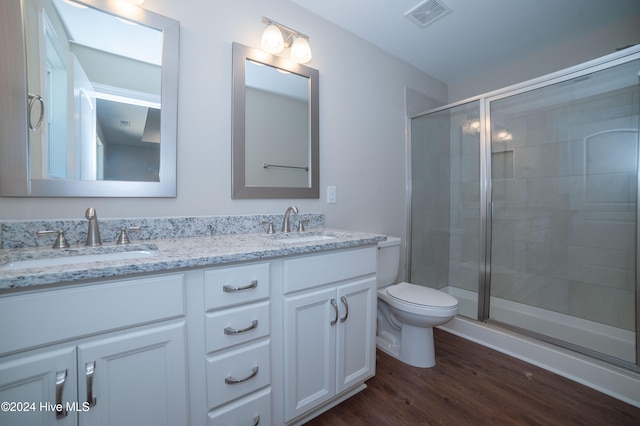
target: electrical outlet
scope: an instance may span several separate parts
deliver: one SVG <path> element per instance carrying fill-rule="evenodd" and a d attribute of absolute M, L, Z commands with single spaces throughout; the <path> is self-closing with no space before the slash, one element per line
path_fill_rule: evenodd
<path fill-rule="evenodd" d="M 338 203 L 337 202 L 337 195 L 336 186 L 328 186 L 327 189 L 327 203 L 332 204 Z"/>

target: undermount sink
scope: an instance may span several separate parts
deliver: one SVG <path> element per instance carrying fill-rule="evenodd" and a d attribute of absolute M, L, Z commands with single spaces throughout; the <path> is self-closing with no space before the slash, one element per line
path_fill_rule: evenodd
<path fill-rule="evenodd" d="M 294 243 L 311 242 L 327 240 L 333 239 L 337 238 L 335 236 L 325 235 L 307 235 L 309 236 L 291 237 L 287 237 L 275 238 L 274 240 L 278 242 L 285 243 Z"/>
<path fill-rule="evenodd" d="M 293 232 L 273 235 L 269 237 L 275 242 L 289 244 L 323 242 L 337 239 L 350 237 L 350 234 L 329 230 L 324 230 L 320 231 L 313 231 Z"/>
<path fill-rule="evenodd" d="M 123 260 L 136 259 L 157 256 L 158 250 L 146 249 L 100 253 L 83 253 L 80 251 L 73 251 L 68 255 L 63 254 L 53 257 L 46 257 L 32 258 L 9 261 L 7 263 L 0 265 L 0 271 L 6 271 L 31 268 L 39 268 L 64 265 Z"/>

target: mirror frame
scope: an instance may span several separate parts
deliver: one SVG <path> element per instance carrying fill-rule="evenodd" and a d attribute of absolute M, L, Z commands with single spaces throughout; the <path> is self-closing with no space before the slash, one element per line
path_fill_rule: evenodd
<path fill-rule="evenodd" d="M 0 196 L 19 197 L 176 197 L 177 179 L 177 119 L 178 97 L 179 43 L 180 22 L 136 6 L 129 7 L 130 14 L 123 15 L 116 0 L 79 0 L 88 6 L 141 24 L 163 32 L 161 88 L 161 109 L 160 182 L 124 181 L 106 181 L 39 179 L 31 179 L 30 172 L 27 120 L 27 106 L 26 45 L 23 24 L 23 2 L 19 0 L 3 0 L 0 16 L 0 26 L 4 29 L 0 44 L 0 53 L 4 59 L 0 63 L 0 90 L 3 94 L 0 100 Z"/>
<path fill-rule="evenodd" d="M 251 48 L 234 42 L 232 48 L 233 52 L 232 57 L 233 74 L 232 89 L 233 100 L 232 119 L 232 199 L 265 199 L 288 198 L 319 198 L 319 89 L 318 85 L 319 75 L 318 70 L 295 63 L 287 59 L 272 55 L 256 48 Z M 245 82 L 246 60 L 251 60 L 284 70 L 308 78 L 310 83 L 310 150 L 311 158 L 310 163 L 311 183 L 310 187 L 283 187 L 247 186 L 245 176 Z"/>

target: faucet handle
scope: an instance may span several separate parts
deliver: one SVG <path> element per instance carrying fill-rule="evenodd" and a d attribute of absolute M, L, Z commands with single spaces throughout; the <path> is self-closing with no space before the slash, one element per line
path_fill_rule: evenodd
<path fill-rule="evenodd" d="M 48 230 L 49 231 L 39 231 L 35 234 L 38 236 L 57 234 L 57 236 L 52 248 L 59 249 L 65 248 L 69 248 L 70 246 L 67 241 L 63 230 L 52 231 Z"/>
<path fill-rule="evenodd" d="M 267 234 L 274 234 L 275 232 L 273 224 L 273 222 L 269 221 L 264 221 L 259 224 L 264 225 L 268 225 L 267 230 Z"/>
<path fill-rule="evenodd" d="M 116 244 L 121 245 L 130 243 L 130 241 L 128 237 L 127 231 L 133 232 L 140 231 L 141 227 L 121 227 L 119 235 Z"/>
<path fill-rule="evenodd" d="M 297 231 L 300 232 L 304 232 L 305 230 L 305 224 L 306 226 L 309 222 L 309 219 L 301 219 L 298 224 Z"/>

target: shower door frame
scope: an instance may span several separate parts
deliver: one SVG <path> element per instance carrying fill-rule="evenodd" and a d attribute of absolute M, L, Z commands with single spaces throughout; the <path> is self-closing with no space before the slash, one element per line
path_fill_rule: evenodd
<path fill-rule="evenodd" d="M 411 281 L 411 202 L 412 198 L 411 157 L 411 123 L 414 118 L 450 109 L 479 100 L 480 126 L 480 174 L 479 179 L 480 227 L 479 267 L 477 321 L 494 324 L 504 328 L 584 354 L 633 371 L 640 372 L 640 276 L 638 269 L 640 262 L 640 131 L 638 135 L 638 151 L 636 181 L 636 260 L 635 287 L 635 347 L 636 359 L 635 363 L 626 361 L 586 348 L 502 322 L 490 319 L 492 220 L 493 212 L 491 166 L 491 121 L 490 112 L 491 102 L 573 79 L 629 62 L 640 59 L 640 45 L 538 78 L 429 110 L 411 117 L 407 121 L 407 217 L 406 272 L 407 279 Z"/>

